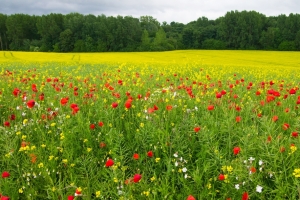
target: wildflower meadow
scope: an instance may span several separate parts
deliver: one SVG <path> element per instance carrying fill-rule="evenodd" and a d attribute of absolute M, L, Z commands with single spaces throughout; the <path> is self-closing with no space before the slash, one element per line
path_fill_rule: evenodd
<path fill-rule="evenodd" d="M 300 141 L 299 137 L 300 121 L 300 92 L 299 53 L 293 52 L 225 51 L 174 51 L 157 53 L 114 53 L 74 54 L 4 52 L 0 55 L 0 171 L 0 199 L 7 199 L 124 199 L 180 199 L 184 200 L 217 199 L 231 200 L 238 199 L 300 199 Z"/>

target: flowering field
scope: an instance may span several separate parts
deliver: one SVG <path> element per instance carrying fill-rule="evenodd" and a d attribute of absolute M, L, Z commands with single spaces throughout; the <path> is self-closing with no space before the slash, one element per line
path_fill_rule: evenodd
<path fill-rule="evenodd" d="M 291 52 L 225 51 L 175 51 L 173 52 L 149 53 L 56 54 L 38 53 L 4 52 L 0 53 L 0 168 L 2 175 L 0 182 L 0 193 L 1 199 L 176 199 L 243 199 L 300 199 L 300 143 L 299 135 L 300 123 L 300 92 L 299 53 Z"/>

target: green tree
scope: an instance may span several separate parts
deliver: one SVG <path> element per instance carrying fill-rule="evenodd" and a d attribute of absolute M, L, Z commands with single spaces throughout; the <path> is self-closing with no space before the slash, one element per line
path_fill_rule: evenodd
<path fill-rule="evenodd" d="M 74 47 L 73 40 L 73 34 L 71 30 L 70 29 L 66 29 L 66 30 L 60 33 L 59 42 L 59 48 L 61 52 L 70 52 L 72 51 Z"/>
<path fill-rule="evenodd" d="M 168 50 L 166 35 L 166 34 L 163 29 L 164 28 L 160 28 L 156 34 L 154 39 L 151 45 L 151 50 L 156 51 L 161 51 Z"/>
<path fill-rule="evenodd" d="M 284 41 L 280 43 L 278 47 L 278 50 L 283 51 L 295 51 L 296 49 L 296 47 L 294 41 Z"/>
<path fill-rule="evenodd" d="M 150 49 L 150 40 L 149 35 L 147 30 L 144 30 L 142 36 L 141 41 L 141 45 L 140 50 L 143 51 L 149 51 Z"/>
<path fill-rule="evenodd" d="M 3 50 L 7 50 L 8 48 L 8 42 L 6 34 L 7 30 L 6 25 L 7 15 L 1 14 L 0 12 L 0 49 Z"/>
<path fill-rule="evenodd" d="M 35 39 L 39 39 L 39 37 L 37 33 L 36 22 L 38 18 L 39 17 L 23 14 L 15 14 L 7 17 L 6 24 L 7 32 L 7 36 L 10 42 L 9 46 L 11 50 L 29 50 L 29 46 L 24 46 L 24 41 L 27 39 L 31 41 L 31 40 Z"/>
<path fill-rule="evenodd" d="M 140 26 L 141 26 L 143 30 L 147 30 L 149 35 L 149 37 L 154 38 L 156 34 L 156 33 L 159 29 L 160 28 L 160 24 L 156 19 L 151 16 L 141 16 L 140 19 Z"/>
<path fill-rule="evenodd" d="M 296 50 L 298 50 L 299 52 L 300 48 L 300 30 L 299 30 L 296 35 L 295 42 L 294 40 Z"/>
<path fill-rule="evenodd" d="M 63 29 L 63 15 L 61 14 L 54 14 L 52 13 L 48 15 L 44 15 L 39 18 L 38 19 L 36 24 L 38 32 L 38 33 L 41 37 L 42 43 L 40 50 L 43 51 L 52 51 L 55 44 L 59 42 L 59 36 Z"/>

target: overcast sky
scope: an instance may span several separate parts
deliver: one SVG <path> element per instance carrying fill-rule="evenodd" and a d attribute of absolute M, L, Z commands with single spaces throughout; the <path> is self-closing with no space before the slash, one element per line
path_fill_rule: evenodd
<path fill-rule="evenodd" d="M 226 14 L 227 11 L 236 10 L 240 11 L 245 10 L 254 10 L 268 16 L 276 16 L 280 14 L 300 13 L 300 0 L 0 0 L 0 13 L 6 14 L 23 13 L 34 15 L 40 15 L 52 13 L 61 13 L 66 14 L 72 12 L 77 12 L 83 14 L 90 14 L 99 15 L 104 14 L 107 16 L 115 16 L 119 15 L 124 16 L 128 15 L 139 18 L 140 16 L 149 15 L 154 17 L 160 22 L 165 21 L 169 23 L 173 21 L 177 22 L 186 23 L 196 20 L 200 17 L 204 16 L 210 19 L 215 19 Z"/>

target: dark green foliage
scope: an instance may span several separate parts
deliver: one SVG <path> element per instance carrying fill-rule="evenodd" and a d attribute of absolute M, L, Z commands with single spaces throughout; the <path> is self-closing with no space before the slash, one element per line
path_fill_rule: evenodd
<path fill-rule="evenodd" d="M 226 43 L 222 41 L 213 39 L 209 39 L 205 40 L 202 44 L 202 49 L 210 49 L 221 50 L 226 49 Z"/>
<path fill-rule="evenodd" d="M 296 50 L 300 50 L 300 14 L 295 14 L 274 16 L 268 17 L 255 11 L 231 11 L 213 21 L 205 17 L 200 17 L 196 20 L 186 24 L 175 22 L 168 23 L 166 22 L 161 23 L 151 16 L 142 16 L 138 19 L 130 16 L 117 16 L 117 17 L 101 15 L 97 16 L 91 14 L 85 15 L 78 13 L 70 13 L 66 15 L 54 13 L 41 16 L 33 16 L 22 14 L 5 15 L 0 13 L 0 50 L 42 51 L 67 52 L 103 52 L 126 51 L 162 51 L 180 49 L 245 49 L 268 50 L 280 50 L 285 51 Z"/>
<path fill-rule="evenodd" d="M 278 47 L 278 50 L 283 51 L 294 51 L 296 50 L 295 43 L 294 41 L 283 41 L 283 43 L 282 41 Z"/>

